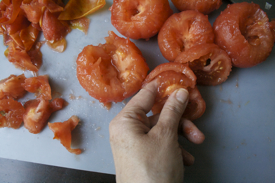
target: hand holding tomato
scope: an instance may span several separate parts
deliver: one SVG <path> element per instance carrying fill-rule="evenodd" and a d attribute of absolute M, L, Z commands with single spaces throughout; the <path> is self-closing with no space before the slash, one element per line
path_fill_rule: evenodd
<path fill-rule="evenodd" d="M 136 95 L 132 99 L 126 106 L 111 122 L 109 127 L 110 133 L 110 141 L 115 163 L 117 182 L 181 182 L 183 179 L 184 165 L 192 165 L 194 161 L 194 157 L 182 148 L 178 143 L 178 126 L 182 127 L 179 131 L 193 131 L 190 133 L 184 133 L 185 137 L 192 142 L 198 144 L 203 142 L 204 136 L 200 131 L 191 121 L 182 119 L 180 119 L 188 103 L 188 94 L 187 90 L 181 88 L 172 93 L 165 104 L 160 114 L 149 117 L 145 116 L 153 107 L 157 93 L 158 86 L 156 79 L 148 84 Z"/>

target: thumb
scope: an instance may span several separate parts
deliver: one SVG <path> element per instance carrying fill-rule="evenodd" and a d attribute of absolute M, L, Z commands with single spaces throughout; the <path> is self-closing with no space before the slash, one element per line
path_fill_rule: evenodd
<path fill-rule="evenodd" d="M 187 90 L 183 88 L 180 88 L 172 93 L 167 100 L 160 114 L 160 116 L 157 124 L 155 127 L 157 126 L 161 128 L 166 128 L 166 130 L 171 130 L 177 134 L 179 122 L 183 114 L 188 103 L 189 94 Z"/>

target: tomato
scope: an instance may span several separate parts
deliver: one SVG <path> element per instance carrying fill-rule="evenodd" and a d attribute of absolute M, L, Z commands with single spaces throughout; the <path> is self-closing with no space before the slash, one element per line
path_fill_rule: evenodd
<path fill-rule="evenodd" d="M 21 103 L 18 102 L 12 99 L 4 99 L 0 100 L 0 128 L 3 127 L 7 127 L 17 129 L 20 127 L 23 120 L 23 115 L 25 111 L 25 110 Z"/>
<path fill-rule="evenodd" d="M 46 100 L 50 100 L 52 99 L 51 92 L 51 88 L 49 84 L 48 77 L 47 75 L 42 75 L 44 76 L 41 76 L 29 78 L 26 79 L 24 84 L 22 84 L 26 91 L 36 94 L 37 98 L 42 98 Z"/>
<path fill-rule="evenodd" d="M 233 66 L 243 68 L 251 67 L 256 65 L 264 61 L 268 57 L 272 50 L 274 43 L 274 39 L 270 27 L 269 20 L 265 12 L 261 10 L 259 5 L 252 3 L 243 2 L 230 5 L 218 16 L 214 23 L 215 41 L 219 46 L 225 50 L 232 59 Z"/>
<path fill-rule="evenodd" d="M 211 25 L 209 21 L 208 22 L 208 17 L 198 12 L 191 10 L 187 10 L 189 11 L 185 11 L 178 13 L 174 14 L 170 17 L 168 19 L 163 26 L 160 31 L 158 37 L 158 42 L 160 50 L 162 54 L 167 60 L 171 62 L 175 60 L 180 53 L 189 49 L 193 46 L 205 43 L 213 43 L 214 39 L 214 33 Z"/>
<path fill-rule="evenodd" d="M 226 80 L 230 73 L 232 68 L 231 59 L 225 51 L 223 50 L 218 46 L 214 44 L 202 44 L 193 47 L 186 51 L 181 53 L 176 59 L 175 62 L 182 63 L 186 63 L 193 71 L 197 77 L 197 84 L 206 85 L 216 85 L 220 84 Z M 210 61 L 209 63 L 207 62 Z"/>
<path fill-rule="evenodd" d="M 22 75 L 17 76 L 13 75 L 11 75 L 7 78 L 0 81 L 0 99 L 5 99 L 9 98 L 18 99 L 24 96 L 26 92 L 24 88 L 23 88 L 21 84 L 25 81 L 26 78 L 23 73 Z"/>
<path fill-rule="evenodd" d="M 24 126 L 30 133 L 34 133 L 35 134 L 39 133 L 43 130 L 46 125 L 48 121 L 47 121 L 52 113 L 63 108 L 64 106 L 64 100 L 60 98 L 59 98 L 49 102 L 48 100 L 40 99 L 31 100 L 26 102 L 24 106 L 26 110 L 23 116 Z"/>
<path fill-rule="evenodd" d="M 54 138 L 52 139 L 59 139 L 62 145 L 71 153 L 78 154 L 76 155 L 81 154 L 81 149 L 72 149 L 71 146 L 71 132 L 78 124 L 80 120 L 79 119 L 77 116 L 73 116 L 68 120 L 63 122 L 49 123 L 48 124 L 49 128 L 53 131 L 54 135 Z"/>
<path fill-rule="evenodd" d="M 123 35 L 130 38 L 135 39 L 148 39 L 158 33 L 164 23 L 167 19 L 173 12 L 171 9 L 167 0 L 135 0 L 137 1 L 129 0 L 114 0 L 111 9 L 110 7 L 111 15 L 111 22 L 116 29 Z"/>
<path fill-rule="evenodd" d="M 208 14 L 217 9 L 221 6 L 222 2 L 222 0 L 172 0 L 172 2 L 176 7 L 178 9 L 181 11 L 190 10 L 195 10 L 200 12 L 204 14 Z"/>
<path fill-rule="evenodd" d="M 103 103 L 114 102 L 120 102 L 136 93 L 140 89 L 149 69 L 141 52 L 135 45 L 135 44 L 128 39 L 121 38 L 111 31 L 109 33 L 109 37 L 106 37 L 106 44 L 101 44 L 97 46 L 90 45 L 85 47 L 82 52 L 78 55 L 77 62 L 77 76 L 80 83 L 85 90 L 93 97 Z"/>
<path fill-rule="evenodd" d="M 71 30 L 67 21 L 58 20 L 58 17 L 60 13 L 52 13 L 47 9 L 46 9 L 43 16 L 42 21 L 41 27 L 45 38 L 48 41 L 55 42 L 60 40 L 66 36 Z"/>
<path fill-rule="evenodd" d="M 160 113 L 166 101 L 170 95 L 176 90 L 180 88 L 184 88 L 188 90 L 190 95 L 189 99 L 189 103 L 186 110 L 182 116 L 188 119 L 194 120 L 200 117 L 204 113 L 205 109 L 205 102 L 201 96 L 200 93 L 196 87 L 196 77 L 192 70 L 185 64 L 175 63 L 166 63 L 158 66 L 148 75 L 144 82 L 143 87 L 147 84 L 156 79 L 157 79 L 158 83 L 158 92 L 155 101 L 155 103 L 152 109 L 153 114 Z"/>
<path fill-rule="evenodd" d="M 273 34 L 274 40 L 275 42 L 275 19 L 270 22 L 270 27 Z"/>

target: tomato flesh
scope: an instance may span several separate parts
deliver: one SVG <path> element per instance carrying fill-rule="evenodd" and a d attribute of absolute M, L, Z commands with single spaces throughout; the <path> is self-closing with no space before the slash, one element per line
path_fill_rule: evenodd
<path fill-rule="evenodd" d="M 24 84 L 22 85 L 25 89 L 25 90 L 29 92 L 34 93 L 36 94 L 37 98 L 42 98 L 46 100 L 50 100 L 52 99 L 51 92 L 51 88 L 49 84 L 48 77 L 47 75 L 43 75 L 43 76 L 34 77 L 26 79 Z"/>
<path fill-rule="evenodd" d="M 200 93 L 196 87 L 196 76 L 188 66 L 184 64 L 176 63 L 166 63 L 158 66 L 149 74 L 144 82 L 143 87 L 147 84 L 156 79 L 158 83 L 158 92 L 155 101 L 155 103 L 152 109 L 153 114 L 160 113 L 166 101 L 171 94 L 176 90 L 180 88 L 184 88 L 188 90 L 190 95 L 189 99 L 189 103 L 186 110 L 182 116 L 188 119 L 194 120 L 200 117 L 204 113 L 205 109 L 205 102 L 201 96 Z"/>
<path fill-rule="evenodd" d="M 64 106 L 64 100 L 60 98 L 57 98 L 50 102 L 48 100 L 40 99 L 31 100 L 26 102 L 24 106 L 26 110 L 23 116 L 24 123 L 24 127 L 31 133 L 32 133 L 36 134 L 41 132 L 46 125 L 48 121 L 47 121 L 52 113 L 58 110 L 61 110 Z"/>
<path fill-rule="evenodd" d="M 213 43 L 214 39 L 214 33 L 211 25 L 209 21 L 208 22 L 208 17 L 198 12 L 192 10 L 188 10 L 178 13 L 176 13 L 169 17 L 161 29 L 158 36 L 158 43 L 160 50 L 162 54 L 167 60 L 171 62 L 175 60 L 178 55 L 182 52 L 187 50 L 196 45 L 207 43 Z"/>
<path fill-rule="evenodd" d="M 135 44 L 128 39 L 120 38 L 112 32 L 109 32 L 109 37 L 106 38 L 106 44 L 97 46 L 90 45 L 85 47 L 82 52 L 78 55 L 77 62 L 77 76 L 80 83 L 85 90 L 93 97 L 103 103 L 114 102 L 120 102 L 136 93 L 140 89 L 149 69 L 139 49 L 135 45 Z"/>
<path fill-rule="evenodd" d="M 188 64 L 188 65 L 193 71 L 197 77 L 197 84 L 206 85 L 216 85 L 220 84 L 225 81 L 226 81 L 231 71 L 232 66 L 231 62 L 231 58 L 229 57 L 227 53 L 218 46 L 214 44 L 202 44 L 193 47 L 186 51 L 181 53 L 176 59 L 175 62 L 179 63 Z M 206 63 L 209 61 L 210 59 L 210 63 Z"/>
<path fill-rule="evenodd" d="M 232 59 L 233 66 L 243 68 L 252 67 L 264 61 L 268 57 L 272 50 L 274 43 L 274 39 L 270 28 L 269 19 L 264 11 L 260 9 L 259 5 L 252 3 L 242 2 L 244 3 L 236 3 L 228 6 L 217 18 L 214 23 L 215 40 L 216 44 L 225 50 Z"/>
<path fill-rule="evenodd" d="M 18 99 L 24 96 L 26 92 L 22 85 L 25 81 L 26 78 L 23 73 L 22 75 L 17 76 L 13 75 L 11 75 L 7 78 L 0 81 L 0 99 L 7 99 L 9 98 Z"/>
<path fill-rule="evenodd" d="M 56 139 L 60 140 L 61 144 L 71 153 L 77 154 L 77 155 L 82 153 L 81 149 L 72 149 L 71 146 L 71 140 L 72 136 L 71 135 L 71 131 L 77 126 L 79 122 L 79 118 L 77 116 L 73 116 L 68 120 L 63 122 L 49 123 L 48 124 L 49 128 L 53 131 L 54 135 L 54 138 L 52 139 Z"/>
<path fill-rule="evenodd" d="M 21 103 L 18 102 L 12 99 L 4 99 L 0 100 L 0 128 L 5 127 L 7 127 L 17 129 L 20 127 L 23 121 L 23 115 L 25 111 L 25 110 Z"/>

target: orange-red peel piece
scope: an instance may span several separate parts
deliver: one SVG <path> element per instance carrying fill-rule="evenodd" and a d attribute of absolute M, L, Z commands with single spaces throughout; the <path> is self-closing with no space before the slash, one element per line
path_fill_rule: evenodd
<path fill-rule="evenodd" d="M 106 4 L 105 0 L 70 0 L 65 7 L 64 11 L 59 15 L 58 19 L 61 20 L 72 20 L 81 18 L 90 14 L 102 8 Z"/>
<path fill-rule="evenodd" d="M 48 123 L 49 128 L 53 131 L 54 135 L 54 138 L 52 139 L 56 139 L 60 140 L 61 144 L 71 153 L 77 154 L 77 155 L 81 153 L 82 152 L 81 149 L 72 149 L 71 146 L 71 132 L 78 124 L 80 120 L 79 119 L 77 116 L 72 116 L 70 119 L 64 122 Z"/>

